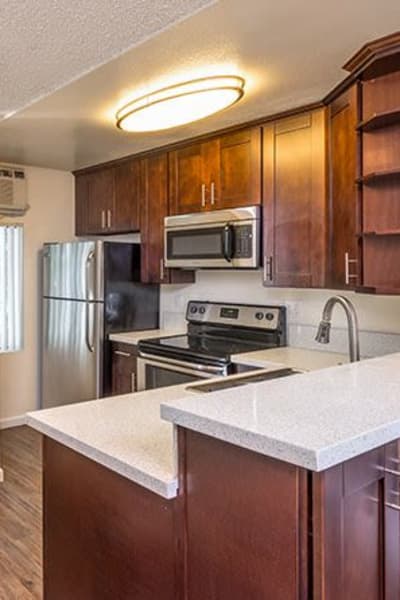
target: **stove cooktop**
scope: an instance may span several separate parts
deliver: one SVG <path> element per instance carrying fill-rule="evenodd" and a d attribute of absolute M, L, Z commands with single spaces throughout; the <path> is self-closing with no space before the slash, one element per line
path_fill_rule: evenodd
<path fill-rule="evenodd" d="M 210 361 L 215 361 L 227 363 L 231 361 L 231 356 L 235 354 L 254 351 L 271 347 L 276 347 L 276 343 L 270 343 L 257 341 L 240 339 L 225 338 L 217 336 L 200 334 L 198 335 L 185 335 L 166 337 L 147 340 L 139 343 L 139 350 L 165 356 L 189 356 L 197 359 L 201 358 Z"/>

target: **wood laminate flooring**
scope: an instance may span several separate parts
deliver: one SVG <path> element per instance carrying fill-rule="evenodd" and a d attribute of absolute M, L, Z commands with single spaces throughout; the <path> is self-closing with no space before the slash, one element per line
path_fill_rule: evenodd
<path fill-rule="evenodd" d="M 5 482 L 0 484 L 0 600 L 42 600 L 42 478 L 41 435 L 26 426 L 0 431 L 0 463 L 5 473 Z"/>

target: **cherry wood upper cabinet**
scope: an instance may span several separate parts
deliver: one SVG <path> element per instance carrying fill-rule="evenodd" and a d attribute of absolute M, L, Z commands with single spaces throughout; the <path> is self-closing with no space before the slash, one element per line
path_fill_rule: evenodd
<path fill-rule="evenodd" d="M 214 202 L 216 208 L 230 208 L 260 204 L 261 200 L 261 129 L 257 127 L 225 135 L 219 139 L 219 176 L 217 180 Z"/>
<path fill-rule="evenodd" d="M 165 269 L 164 264 L 164 219 L 168 214 L 169 210 L 168 203 L 168 157 L 167 153 L 162 153 L 140 160 L 141 229 L 141 246 L 142 250 L 141 281 L 147 283 L 189 283 L 194 281 L 193 272 L 174 269 Z"/>
<path fill-rule="evenodd" d="M 355 182 L 357 174 L 357 90 L 357 83 L 332 102 L 328 110 L 328 150 L 329 172 L 329 207 L 328 212 L 329 234 L 329 245 L 328 286 L 334 288 L 355 288 L 359 282 L 358 267 L 358 252 L 356 219 L 357 213 L 357 187 Z"/>
<path fill-rule="evenodd" d="M 133 160 L 114 167 L 108 167 L 90 172 L 77 175 L 75 189 L 76 221 L 76 235 L 121 233 L 139 230 L 138 160 Z"/>
<path fill-rule="evenodd" d="M 180 214 L 258 204 L 261 202 L 261 133 L 259 128 L 251 128 L 188 146 L 170 153 L 170 214 Z"/>
<path fill-rule="evenodd" d="M 115 167 L 115 192 L 114 205 L 112 213 L 111 228 L 112 232 L 125 232 L 138 231 L 140 228 L 140 171 L 139 160 L 130 160 L 132 161 L 122 163 Z"/>
<path fill-rule="evenodd" d="M 76 216 L 76 235 L 97 234 L 102 234 L 107 233 L 108 225 L 110 221 L 110 212 L 114 199 L 115 188 L 114 187 L 114 171 L 111 167 L 96 171 L 82 174 L 76 176 L 75 194 Z"/>
<path fill-rule="evenodd" d="M 197 212 L 206 208 L 206 195 L 208 191 L 206 187 L 207 174 L 205 170 L 207 163 L 207 158 L 210 154 L 209 149 L 209 143 L 198 143 L 174 151 L 170 153 L 169 158 L 170 171 L 169 194 L 170 214 L 181 214 Z"/>
<path fill-rule="evenodd" d="M 263 159 L 264 163 L 263 178 L 264 214 L 264 285 L 296 287 L 323 287 L 325 282 L 326 238 L 326 189 L 325 166 L 325 110 L 321 109 L 316 111 L 277 121 L 263 127 Z"/>

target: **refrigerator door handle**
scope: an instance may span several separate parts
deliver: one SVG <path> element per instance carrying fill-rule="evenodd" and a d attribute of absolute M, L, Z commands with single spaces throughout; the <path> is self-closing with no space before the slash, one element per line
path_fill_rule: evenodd
<path fill-rule="evenodd" d="M 86 345 L 88 349 L 91 353 L 94 353 L 95 349 L 95 348 L 94 344 L 90 341 L 90 313 L 91 303 L 87 302 L 86 301 L 85 330 L 85 337 Z"/>
<path fill-rule="evenodd" d="M 88 253 L 85 264 L 85 297 L 86 301 L 90 301 L 90 291 L 89 287 L 90 275 L 90 268 L 95 255 L 95 253 L 93 250 Z"/>

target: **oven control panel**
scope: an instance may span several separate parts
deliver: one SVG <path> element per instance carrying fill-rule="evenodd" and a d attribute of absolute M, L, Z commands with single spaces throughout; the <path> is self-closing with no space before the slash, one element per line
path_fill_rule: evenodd
<path fill-rule="evenodd" d="M 224 324 L 240 327 L 248 327 L 271 330 L 278 330 L 282 325 L 282 317 L 285 307 L 279 306 L 270 306 L 248 305 L 231 304 L 213 303 L 205 301 L 190 301 L 187 308 L 186 319 L 191 322 L 203 323 Z"/>

